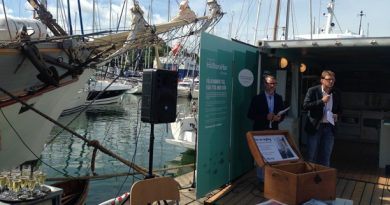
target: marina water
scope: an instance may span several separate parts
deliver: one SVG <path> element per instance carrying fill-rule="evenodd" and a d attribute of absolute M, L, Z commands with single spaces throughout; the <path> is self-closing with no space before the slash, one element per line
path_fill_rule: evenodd
<path fill-rule="evenodd" d="M 66 126 L 70 121 L 69 127 L 78 133 L 90 140 L 98 140 L 103 146 L 124 158 L 148 169 L 149 155 L 150 124 L 141 122 L 141 96 L 137 96 L 130 94 L 125 94 L 120 104 L 94 106 L 79 114 L 78 113 L 62 117 L 58 121 Z M 93 147 L 89 147 L 86 143 L 58 127 L 54 127 L 51 133 L 51 138 L 42 154 L 42 160 L 41 169 L 48 174 L 48 178 L 63 177 L 66 175 L 75 177 L 79 176 L 92 175 L 91 166 Z M 184 148 L 166 143 L 165 139 L 172 136 L 168 136 L 168 124 L 155 124 L 154 133 L 155 138 L 154 145 L 154 152 L 153 165 L 154 169 L 159 169 L 172 166 L 177 166 L 194 162 L 194 151 L 188 150 Z M 130 190 L 132 182 L 143 178 L 142 174 L 133 176 L 125 176 L 117 177 L 101 180 L 91 180 L 87 201 L 87 203 L 92 205 L 97 204 L 122 194 Z M 95 171 L 98 175 L 134 172 L 127 166 L 115 159 L 98 151 L 95 162 Z M 186 99 L 178 98 L 178 105 L 177 112 L 182 112 L 186 113 L 190 111 L 190 101 Z M 179 175 L 185 172 L 192 171 L 192 167 L 184 169 L 168 171 L 159 174 L 170 175 Z M 49 181 L 47 184 L 54 183 Z"/>

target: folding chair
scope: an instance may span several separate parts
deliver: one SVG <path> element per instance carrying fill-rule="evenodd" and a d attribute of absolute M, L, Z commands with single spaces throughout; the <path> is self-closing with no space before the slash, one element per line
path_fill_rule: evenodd
<path fill-rule="evenodd" d="M 145 205 L 160 201 L 164 201 L 165 205 L 167 200 L 176 202 L 177 205 L 179 204 L 180 196 L 179 190 L 180 186 L 177 181 L 172 178 L 168 177 L 158 177 L 154 178 L 148 179 L 138 181 L 133 184 L 130 193 L 130 205 Z"/>

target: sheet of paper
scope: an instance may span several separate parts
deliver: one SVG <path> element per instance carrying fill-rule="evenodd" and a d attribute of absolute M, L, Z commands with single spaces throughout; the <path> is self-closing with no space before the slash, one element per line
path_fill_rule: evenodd
<path fill-rule="evenodd" d="M 257 146 L 259 150 L 262 155 L 265 162 L 273 162 L 287 160 L 297 160 L 298 158 L 297 154 L 294 151 L 288 142 L 284 135 L 267 135 L 265 136 L 255 136 L 254 138 Z"/>
<path fill-rule="evenodd" d="M 277 115 L 282 115 L 286 113 L 290 108 L 290 106 L 278 112 Z M 272 128 L 272 121 L 269 121 L 269 128 Z"/>
<path fill-rule="evenodd" d="M 327 121 L 333 125 L 335 125 L 334 116 L 333 118 L 333 113 L 331 111 L 327 111 L 326 114 Z"/>
<path fill-rule="evenodd" d="M 286 113 L 290 108 L 290 106 L 278 112 L 277 115 L 282 115 Z"/>

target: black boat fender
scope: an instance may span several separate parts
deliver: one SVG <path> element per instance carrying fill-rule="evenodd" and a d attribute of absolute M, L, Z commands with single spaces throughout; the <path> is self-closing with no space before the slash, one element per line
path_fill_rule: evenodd
<path fill-rule="evenodd" d="M 22 46 L 22 53 L 26 55 L 39 72 L 37 76 L 38 79 L 42 82 L 48 85 L 52 85 L 57 86 L 59 85 L 59 76 L 57 71 L 54 66 L 50 66 L 48 67 L 45 63 L 39 52 L 38 48 L 33 44 L 28 43 L 24 43 Z"/>

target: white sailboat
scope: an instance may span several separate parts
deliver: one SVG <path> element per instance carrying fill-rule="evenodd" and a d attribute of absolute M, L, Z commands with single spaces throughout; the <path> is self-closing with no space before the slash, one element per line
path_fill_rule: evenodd
<path fill-rule="evenodd" d="M 38 15 L 39 20 L 7 17 L 6 13 L 0 17 L 0 98 L 0 170 L 14 168 L 26 161 L 38 159 L 51 130 L 54 124 L 47 119 L 55 120 L 59 117 L 63 109 L 67 108 L 72 101 L 73 96 L 83 87 L 94 71 L 89 69 L 92 64 L 96 65 L 107 58 L 102 56 L 107 50 L 97 50 L 88 46 L 83 37 L 71 36 L 57 24 L 45 7 L 36 0 L 28 0 Z"/>
<path fill-rule="evenodd" d="M 165 140 L 168 143 L 190 149 L 195 150 L 197 138 L 198 120 L 198 116 L 197 109 L 198 111 L 197 101 L 192 100 L 190 105 L 191 109 L 189 113 L 180 112 L 180 108 L 178 108 L 179 112 L 175 122 L 169 124 L 168 136 L 171 136 Z"/>
<path fill-rule="evenodd" d="M 187 98 L 191 95 L 192 83 L 187 81 L 180 81 L 179 83 L 178 81 L 177 90 L 177 97 L 183 97 Z"/>
<path fill-rule="evenodd" d="M 127 91 L 126 93 L 133 94 L 137 95 L 142 94 L 142 78 L 135 78 L 133 79 L 129 79 L 129 81 L 131 81 L 132 88 Z"/>
<path fill-rule="evenodd" d="M 169 136 L 172 136 L 172 138 L 167 138 L 166 141 L 168 143 L 195 150 L 196 143 L 197 129 L 197 115 L 196 117 L 194 113 L 190 115 L 186 116 L 178 116 L 176 121 L 172 123 L 169 124 Z"/>
<path fill-rule="evenodd" d="M 73 95 L 81 88 L 92 73 L 88 66 L 93 60 L 92 50 L 83 48 L 83 42 L 78 39 L 70 37 L 51 17 L 44 6 L 40 5 L 36 0 L 28 1 L 38 13 L 45 14 L 44 21 L 46 25 L 37 20 L 7 17 L 6 15 L 0 17 L 0 38 L 2 42 L 0 48 L 0 161 L 0 170 L 14 168 L 24 162 L 37 159 L 43 149 L 53 124 L 30 108 L 29 105 L 52 119 L 56 120 Z M 54 36 L 49 37 L 48 37 L 47 27 Z"/>
<path fill-rule="evenodd" d="M 194 99 L 198 99 L 199 97 L 199 83 L 196 83 L 193 87 L 193 89 L 191 91 L 191 97 Z"/>

